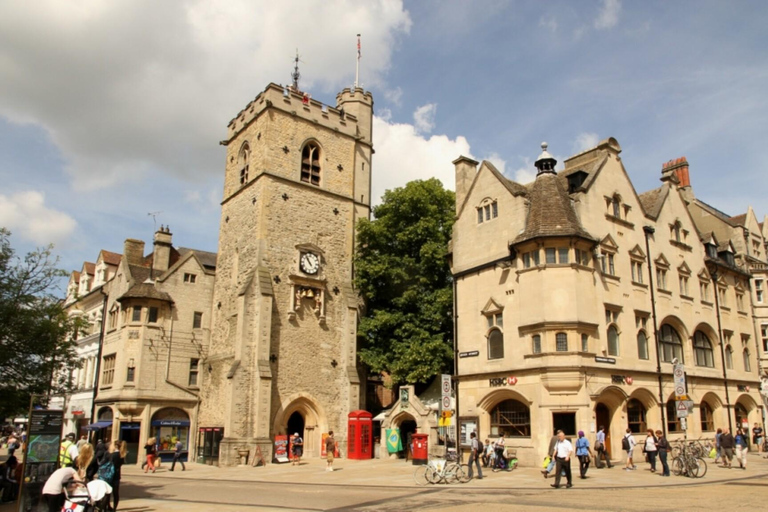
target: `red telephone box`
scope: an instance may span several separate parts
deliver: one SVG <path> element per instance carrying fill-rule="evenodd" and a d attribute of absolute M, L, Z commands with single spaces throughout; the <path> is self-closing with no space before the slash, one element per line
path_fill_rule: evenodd
<path fill-rule="evenodd" d="M 371 459 L 373 454 L 373 427 L 372 414 L 363 410 L 359 410 L 348 413 L 348 442 L 347 455 L 349 459 Z"/>

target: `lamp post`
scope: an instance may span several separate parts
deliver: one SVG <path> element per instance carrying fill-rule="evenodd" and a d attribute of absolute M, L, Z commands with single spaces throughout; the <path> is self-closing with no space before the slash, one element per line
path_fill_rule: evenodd
<path fill-rule="evenodd" d="M 713 281 L 714 295 L 715 299 L 716 315 L 718 327 L 718 334 L 721 353 L 721 357 L 723 372 L 723 378 L 725 390 L 726 402 L 726 409 L 728 420 L 729 428 L 732 432 L 733 427 L 732 426 L 731 409 L 728 384 L 725 355 L 725 348 L 723 340 L 720 309 L 719 300 L 719 292 L 717 280 L 718 278 L 718 272 L 716 264 L 706 264 Z"/>
<path fill-rule="evenodd" d="M 649 276 L 649 284 L 651 296 L 651 300 L 652 316 L 656 349 L 657 371 L 659 394 L 659 403 L 661 414 L 662 428 L 665 438 L 667 434 L 666 410 L 663 392 L 663 379 L 661 371 L 660 345 L 656 311 L 655 296 L 652 262 L 650 252 L 649 237 L 655 233 L 655 229 L 651 226 L 644 226 L 643 229 L 645 237 L 646 247 L 646 252 Z"/>

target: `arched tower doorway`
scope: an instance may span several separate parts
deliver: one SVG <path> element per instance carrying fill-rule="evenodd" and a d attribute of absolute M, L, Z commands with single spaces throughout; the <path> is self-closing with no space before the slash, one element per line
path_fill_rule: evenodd
<path fill-rule="evenodd" d="M 286 433 L 290 436 L 294 435 L 294 433 L 297 433 L 303 438 L 305 434 L 304 431 L 305 423 L 304 416 L 298 411 L 294 411 L 290 416 L 287 422 Z"/>

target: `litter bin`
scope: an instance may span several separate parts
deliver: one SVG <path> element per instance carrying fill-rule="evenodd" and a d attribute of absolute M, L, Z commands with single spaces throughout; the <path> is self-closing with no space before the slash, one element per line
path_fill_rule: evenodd
<path fill-rule="evenodd" d="M 421 433 L 412 433 L 413 453 L 413 457 L 412 461 L 413 465 L 425 465 L 428 461 L 428 441 L 429 435 Z"/>

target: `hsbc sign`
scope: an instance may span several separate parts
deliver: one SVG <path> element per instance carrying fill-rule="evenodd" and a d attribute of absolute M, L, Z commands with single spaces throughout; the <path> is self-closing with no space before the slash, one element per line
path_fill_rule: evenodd
<path fill-rule="evenodd" d="M 494 378 L 489 379 L 489 386 L 492 387 L 513 386 L 517 384 L 518 380 L 515 376 L 506 377 Z"/>

